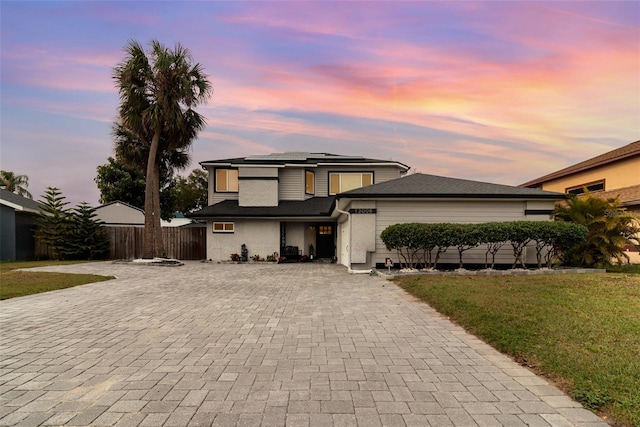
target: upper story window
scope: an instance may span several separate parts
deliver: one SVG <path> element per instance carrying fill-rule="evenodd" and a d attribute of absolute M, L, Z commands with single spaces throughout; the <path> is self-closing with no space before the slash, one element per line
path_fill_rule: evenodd
<path fill-rule="evenodd" d="M 584 189 L 586 188 L 589 192 L 593 192 L 602 191 L 605 189 L 605 181 L 603 180 L 593 182 L 589 183 L 578 186 L 570 187 L 566 189 L 566 194 L 576 195 L 580 195 L 585 193 Z"/>
<path fill-rule="evenodd" d="M 238 192 L 238 169 L 216 169 L 216 173 L 215 178 L 216 178 L 215 187 L 215 192 Z"/>
<path fill-rule="evenodd" d="M 329 173 L 329 191 L 331 195 L 333 195 L 354 189 L 372 185 L 373 181 L 373 172 L 356 172 L 358 173 L 349 172 L 347 173 Z"/>
<path fill-rule="evenodd" d="M 305 194 L 311 195 L 315 194 L 315 173 L 311 171 L 305 171 Z"/>

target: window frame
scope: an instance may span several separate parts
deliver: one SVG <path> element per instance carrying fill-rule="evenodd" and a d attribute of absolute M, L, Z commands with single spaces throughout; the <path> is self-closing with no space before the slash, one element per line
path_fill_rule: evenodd
<path fill-rule="evenodd" d="M 576 196 L 580 195 L 585 194 L 584 189 L 585 187 L 590 192 L 598 192 L 606 190 L 606 184 L 605 179 L 601 179 L 575 186 L 567 187 L 564 193 Z M 593 189 L 588 187 L 593 187 L 595 186 L 601 186 L 602 188 Z"/>
<path fill-rule="evenodd" d="M 212 222 L 212 233 L 214 233 L 231 234 L 235 232 L 235 223 L 230 221 L 215 221 L 217 222 Z M 222 229 L 216 230 L 216 225 L 221 225 Z M 230 226 L 230 228 L 227 227 Z"/>
<path fill-rule="evenodd" d="M 215 192 L 218 193 L 239 193 L 239 183 L 238 168 L 216 168 L 214 171 L 214 176 L 215 180 L 214 184 Z M 238 189 L 234 190 L 228 190 L 229 186 L 229 172 L 233 172 L 231 171 L 235 172 L 236 185 Z M 218 172 L 226 172 L 225 175 L 226 182 L 225 183 L 225 189 L 223 190 L 219 189 L 219 182 L 221 182 L 218 176 Z"/>
<path fill-rule="evenodd" d="M 343 192 L 365 187 L 374 184 L 375 175 L 373 171 L 330 171 L 328 175 L 328 195 L 334 195 L 339 194 Z M 342 175 L 360 175 L 360 181 L 361 185 L 359 187 L 355 187 L 348 190 L 342 190 Z M 332 175 L 340 175 L 340 180 L 339 184 L 340 188 L 338 192 L 332 192 Z M 371 183 L 367 185 L 362 185 L 364 175 L 370 175 L 371 179 Z"/>
<path fill-rule="evenodd" d="M 305 170 L 305 195 L 315 195 L 315 181 L 316 183 L 315 176 L 315 172 L 310 170 Z M 311 177 L 312 183 L 312 187 L 311 191 L 308 191 L 308 183 L 309 177 Z"/>

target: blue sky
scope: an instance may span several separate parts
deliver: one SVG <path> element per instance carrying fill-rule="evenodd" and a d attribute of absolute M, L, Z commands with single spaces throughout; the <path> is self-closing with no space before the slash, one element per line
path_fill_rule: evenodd
<path fill-rule="evenodd" d="M 113 67 L 124 58 L 124 47 L 131 38 L 146 44 L 154 38 L 170 46 L 178 42 L 191 50 L 194 60 L 202 64 L 215 90 L 212 99 L 198 110 L 207 118 L 207 126 L 192 147 L 192 165 L 182 173 L 186 176 L 200 161 L 284 151 L 317 151 L 399 160 L 419 172 L 515 185 L 640 139 L 640 2 L 593 1 L 589 2 L 328 2 L 170 2 L 136 1 L 0 2 L 1 45 L 1 168 L 30 176 L 30 190 L 37 199 L 48 185 L 59 187 L 72 204 L 83 200 L 97 206 L 96 167 L 114 153 L 110 131 L 118 106 L 118 95 L 111 77 Z"/>

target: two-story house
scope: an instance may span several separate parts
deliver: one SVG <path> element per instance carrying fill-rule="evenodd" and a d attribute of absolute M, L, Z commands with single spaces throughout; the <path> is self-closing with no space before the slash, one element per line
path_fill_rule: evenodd
<path fill-rule="evenodd" d="M 211 233 L 208 238 L 207 257 L 214 260 L 229 259 L 230 253 L 240 253 L 240 246 L 245 243 L 251 255 L 257 254 L 263 257 L 276 253 L 283 253 L 287 247 L 297 248 L 300 256 L 331 259 L 335 258 L 338 241 L 337 225 L 340 214 L 336 209 L 336 195 L 346 191 L 398 178 L 405 174 L 409 168 L 400 162 L 369 159 L 357 156 L 347 156 L 319 153 L 293 152 L 200 162 L 209 172 L 209 206 L 193 215 L 208 220 Z"/>
<path fill-rule="evenodd" d="M 640 212 L 640 140 L 550 173 L 522 184 L 522 187 L 536 188 L 549 191 L 562 192 L 579 196 L 584 193 L 585 188 L 591 193 L 596 194 L 604 198 L 614 198 L 619 197 L 621 204 L 630 211 Z"/>
<path fill-rule="evenodd" d="M 562 194 L 538 190 L 421 174 L 406 174 L 410 167 L 400 162 L 322 153 L 293 152 L 200 162 L 209 173 L 209 206 L 195 213 L 191 217 L 207 220 L 207 258 L 216 261 L 229 260 L 232 253 L 240 254 L 242 244 L 246 245 L 249 255 L 265 257 L 274 253 L 281 255 L 333 259 L 354 271 L 364 271 L 383 264 L 386 257 L 396 257 L 386 249 L 378 236 L 388 225 L 404 222 L 449 222 L 472 223 L 517 220 L 549 220 L 555 201 L 563 199 Z M 478 261 L 485 256 L 483 252 L 477 256 Z"/>

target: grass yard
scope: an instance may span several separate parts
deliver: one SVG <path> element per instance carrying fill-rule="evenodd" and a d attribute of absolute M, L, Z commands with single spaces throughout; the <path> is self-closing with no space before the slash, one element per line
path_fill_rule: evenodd
<path fill-rule="evenodd" d="M 630 274 L 608 273 L 604 274 L 580 274 L 560 275 L 475 277 L 467 276 L 409 276 L 396 279 L 398 284 L 494 347 L 549 379 L 585 406 L 621 426 L 640 426 L 640 275 Z"/>
<path fill-rule="evenodd" d="M 55 265 L 65 265 L 78 263 L 78 261 L 20 261 L 16 262 L 0 262 L 0 300 L 44 292 L 113 279 L 115 277 L 86 274 L 76 274 L 45 272 L 33 272 L 17 271 L 17 269 Z"/>

